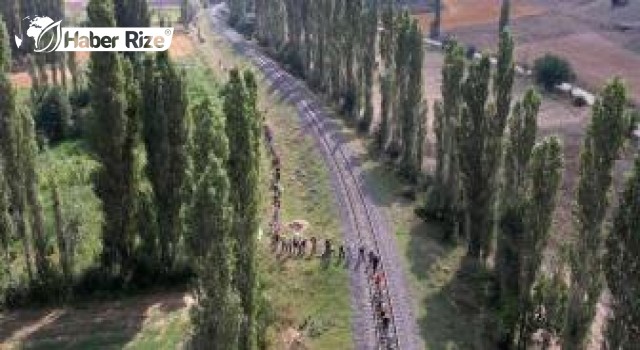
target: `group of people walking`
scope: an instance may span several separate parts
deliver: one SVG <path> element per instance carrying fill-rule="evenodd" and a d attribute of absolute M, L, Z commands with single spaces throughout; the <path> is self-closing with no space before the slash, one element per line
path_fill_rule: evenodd
<path fill-rule="evenodd" d="M 362 264 L 366 264 L 364 271 L 367 275 L 367 282 L 372 295 L 372 305 L 378 333 L 382 343 L 389 344 L 390 335 L 391 315 L 391 309 L 384 296 L 386 289 L 385 275 L 381 268 L 381 259 L 377 252 L 363 245 L 345 244 L 336 245 L 331 239 L 319 239 L 314 236 L 307 238 L 296 232 L 291 235 L 286 235 L 281 222 L 282 195 L 281 176 L 281 159 L 274 145 L 273 133 L 269 126 L 265 124 L 264 135 L 268 150 L 272 160 L 272 173 L 271 188 L 273 196 L 272 201 L 272 216 L 270 224 L 271 232 L 271 249 L 276 255 L 297 258 L 311 258 L 320 257 L 328 263 L 336 256 L 336 262 L 359 269 Z"/>
<path fill-rule="evenodd" d="M 281 164 L 280 157 L 274 146 L 272 130 L 265 123 L 264 130 L 264 134 L 267 148 L 272 160 L 272 167 L 273 175 L 271 180 L 272 200 L 272 212 L 273 210 L 272 218 L 270 223 L 271 233 L 279 233 L 281 229 L 281 224 L 280 219 L 282 199 L 281 174 Z"/>

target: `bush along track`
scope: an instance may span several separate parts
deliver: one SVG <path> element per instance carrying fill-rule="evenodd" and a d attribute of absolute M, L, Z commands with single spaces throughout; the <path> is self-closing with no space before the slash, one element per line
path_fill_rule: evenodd
<path fill-rule="evenodd" d="M 306 130 L 314 135 L 332 174 L 332 182 L 341 207 L 342 221 L 346 247 L 352 247 L 351 251 L 358 256 L 357 262 L 350 267 L 351 294 L 353 314 L 353 329 L 355 346 L 359 349 L 420 349 L 418 330 L 404 273 L 394 237 L 390 235 L 387 223 L 379 209 L 372 201 L 366 188 L 362 169 L 353 161 L 354 157 L 339 135 L 339 128 L 331 119 L 306 86 L 285 72 L 274 62 L 263 55 L 237 33 L 226 27 L 224 19 L 219 16 L 219 7 L 213 7 L 212 12 L 214 30 L 222 35 L 238 53 L 250 59 L 252 63 L 258 67 L 270 83 L 273 89 L 277 91 L 289 102 L 295 106 Z M 361 249 L 379 263 L 361 266 L 359 253 Z"/>

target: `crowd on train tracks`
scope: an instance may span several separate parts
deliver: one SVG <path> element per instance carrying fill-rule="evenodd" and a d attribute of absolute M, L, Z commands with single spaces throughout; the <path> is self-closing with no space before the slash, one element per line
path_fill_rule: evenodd
<path fill-rule="evenodd" d="M 319 258 L 328 264 L 335 259 L 336 264 L 343 264 L 347 267 L 351 267 L 357 270 L 364 270 L 370 287 L 371 294 L 371 302 L 377 329 L 382 340 L 387 342 L 391 336 L 391 308 L 384 296 L 386 285 L 385 274 L 381 267 L 381 259 L 377 252 L 363 244 L 343 243 L 335 242 L 330 239 L 324 239 L 313 236 L 308 237 L 300 233 L 304 224 L 299 221 L 293 222 L 286 226 L 282 224 L 282 198 L 283 190 L 281 182 L 282 176 L 282 166 L 280 154 L 276 149 L 271 128 L 265 124 L 264 133 L 266 145 L 271 161 L 272 178 L 270 183 L 272 195 L 272 213 L 270 223 L 270 248 L 273 253 L 280 257 L 296 259 L 307 258 Z"/>

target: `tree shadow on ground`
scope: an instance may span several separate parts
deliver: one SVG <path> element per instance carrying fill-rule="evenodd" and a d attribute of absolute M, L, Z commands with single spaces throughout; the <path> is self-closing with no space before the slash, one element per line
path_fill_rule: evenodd
<path fill-rule="evenodd" d="M 17 310 L 0 316 L 0 348 L 14 346 L 18 348 L 43 349 L 120 349 L 133 340 L 142 329 L 145 323 L 152 313 L 159 312 L 165 314 L 179 310 L 186 307 L 185 294 L 181 292 L 172 292 L 163 294 L 135 297 L 119 301 L 113 301 L 101 303 L 90 302 L 54 309 Z"/>
<path fill-rule="evenodd" d="M 410 271 L 418 285 L 419 295 L 418 305 L 421 310 L 417 313 L 421 337 L 428 349 L 484 349 L 485 331 L 490 324 L 483 310 L 487 302 L 486 296 L 490 287 L 490 278 L 485 272 L 467 259 L 465 253 L 464 244 L 443 243 L 439 225 L 422 222 L 414 227 L 410 234 L 407 254 L 410 265 Z"/>

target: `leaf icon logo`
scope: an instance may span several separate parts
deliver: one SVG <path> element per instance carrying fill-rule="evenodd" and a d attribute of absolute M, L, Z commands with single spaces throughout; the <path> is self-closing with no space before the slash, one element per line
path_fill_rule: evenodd
<path fill-rule="evenodd" d="M 51 52 L 55 51 L 60 44 L 62 40 L 62 35 L 61 24 L 62 20 L 51 24 L 42 30 L 38 36 L 35 41 L 36 43 L 35 52 Z"/>

